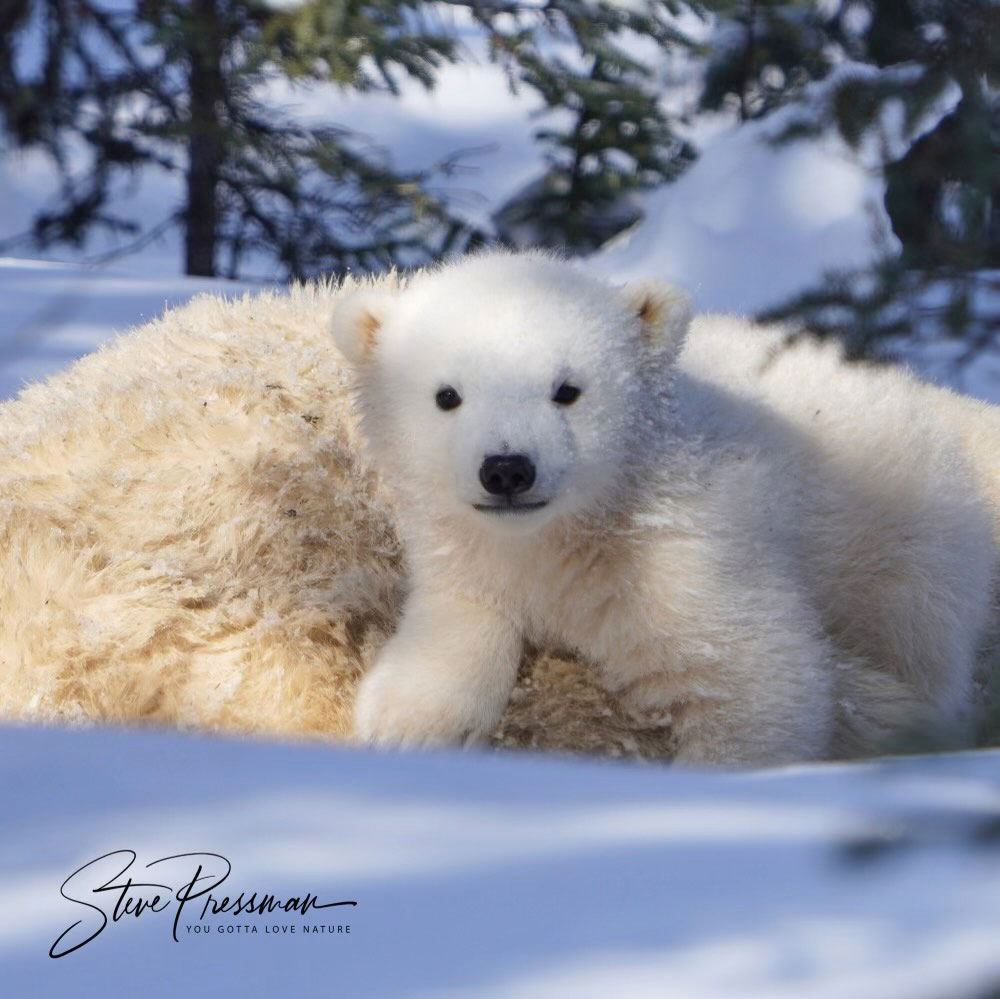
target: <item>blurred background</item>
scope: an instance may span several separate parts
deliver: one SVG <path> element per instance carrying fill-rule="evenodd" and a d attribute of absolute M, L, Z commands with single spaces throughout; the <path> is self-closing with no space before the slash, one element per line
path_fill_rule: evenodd
<path fill-rule="evenodd" d="M 992 0 L 719 0 L 695 4 L 660 0 L 54 0 L 5 0 L 0 9 L 0 284 L 11 290 L 0 309 L 0 346 L 9 364 L 36 355 L 38 338 L 63 335 L 52 364 L 81 352 L 102 335 L 102 322 L 129 323 L 196 288 L 170 279 L 181 275 L 258 282 L 422 264 L 487 243 L 558 248 L 619 279 L 653 274 L 683 283 L 700 307 L 787 319 L 845 341 L 852 356 L 904 356 L 934 375 L 986 396 L 1000 395 L 1000 7 Z M 117 292 L 81 281 L 108 272 L 162 282 L 123 303 Z M 52 363 L 11 368 L 1 388 L 5 394 Z M 39 268 L 40 258 L 77 268 Z"/>

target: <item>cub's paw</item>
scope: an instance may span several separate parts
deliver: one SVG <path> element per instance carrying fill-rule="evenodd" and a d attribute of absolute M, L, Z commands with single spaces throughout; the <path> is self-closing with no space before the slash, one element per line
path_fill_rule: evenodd
<path fill-rule="evenodd" d="M 384 747 L 467 744 L 487 738 L 499 719 L 489 718 L 468 691 L 458 690 L 435 670 L 423 668 L 417 663 L 400 664 L 392 660 L 382 660 L 363 678 L 358 691 L 354 714 L 355 734 L 359 740 Z"/>

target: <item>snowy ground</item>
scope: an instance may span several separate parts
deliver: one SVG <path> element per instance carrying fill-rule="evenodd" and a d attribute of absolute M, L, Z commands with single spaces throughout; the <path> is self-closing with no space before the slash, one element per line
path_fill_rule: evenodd
<path fill-rule="evenodd" d="M 6 995 L 101 997 L 127 988 L 149 998 L 189 994 L 504 997 L 782 997 L 973 998 L 1000 981 L 1000 754 L 986 752 L 847 767 L 823 766 L 752 775 L 707 775 L 656 768 L 504 755 L 438 754 L 387 755 L 151 733 L 9 729 L 0 733 L 0 771 L 5 803 L 0 823 L 0 961 Z M 195 862 L 188 857 L 144 870 L 151 861 L 185 852 L 219 853 L 233 866 L 223 894 L 270 893 L 283 899 L 311 891 L 321 902 L 356 901 L 357 906 L 277 915 L 200 915 L 197 901 L 184 906 L 176 944 L 170 936 L 177 903 L 171 892 L 192 879 Z M 91 943 L 55 961 L 46 955 L 58 936 L 79 919 L 82 940 L 102 923 L 85 902 L 110 912 L 120 892 L 92 893 L 123 868 L 109 860 L 78 875 L 60 898 L 59 885 L 83 865 L 112 850 L 134 850 L 133 880 L 159 881 L 170 908 L 109 923 Z M 350 934 L 305 934 L 304 925 L 350 925 Z M 204 873 L 217 874 L 222 860 L 207 858 Z M 282 935 L 264 931 L 272 926 L 296 926 Z"/>

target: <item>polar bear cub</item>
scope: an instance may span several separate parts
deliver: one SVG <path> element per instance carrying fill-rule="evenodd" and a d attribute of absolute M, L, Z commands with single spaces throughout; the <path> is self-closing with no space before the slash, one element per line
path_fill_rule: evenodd
<path fill-rule="evenodd" d="M 766 765 L 874 752 L 920 732 L 961 734 L 968 720 L 977 647 L 991 614 L 990 591 L 997 561 L 988 507 L 956 442 L 930 411 L 919 383 L 902 373 L 846 367 L 827 348 L 782 351 L 780 335 L 725 316 L 691 319 L 680 291 L 658 283 L 615 288 L 565 263 L 539 254 L 489 253 L 415 275 L 398 292 L 361 289 L 339 303 L 333 319 L 334 340 L 355 370 L 357 403 L 371 456 L 394 495 L 410 576 L 403 619 L 359 688 L 355 725 L 359 736 L 383 744 L 461 742 L 486 736 L 498 721 L 513 687 L 525 641 L 573 648 L 591 662 L 605 685 L 642 724 L 670 726 L 678 760 Z"/>

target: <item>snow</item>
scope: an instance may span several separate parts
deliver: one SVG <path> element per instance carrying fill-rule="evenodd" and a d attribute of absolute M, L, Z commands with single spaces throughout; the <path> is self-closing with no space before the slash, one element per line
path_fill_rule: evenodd
<path fill-rule="evenodd" d="M 907 364 L 929 379 L 970 395 L 1000 404 L 1000 345 L 983 348 L 976 357 L 966 358 L 967 346 L 960 341 L 940 340 L 917 348 L 902 344 L 896 352 Z M 997 314 L 1000 300 L 992 306 L 993 315 Z"/>
<path fill-rule="evenodd" d="M 957 88 L 946 88 L 909 135 L 902 135 L 903 122 L 891 104 L 855 151 L 830 127 L 807 139 L 778 141 L 791 125 L 826 119 L 823 110 L 838 86 L 858 76 L 872 77 L 874 68 L 845 62 L 823 81 L 809 85 L 801 101 L 760 119 L 740 124 L 723 115 L 702 118 L 696 136 L 700 159 L 674 184 L 663 186 L 647 195 L 642 206 L 645 218 L 594 258 L 594 265 L 605 274 L 628 279 L 657 274 L 687 288 L 699 310 L 756 314 L 778 305 L 821 280 L 826 271 L 862 269 L 899 249 L 883 205 L 884 184 L 879 167 L 888 149 L 898 157 L 913 140 L 938 121 L 957 101 Z M 894 72 L 905 81 L 908 66 Z"/>
<path fill-rule="evenodd" d="M 828 269 L 865 266 L 875 261 L 872 227 L 887 231 L 881 207 L 882 181 L 867 175 L 842 155 L 839 140 L 831 136 L 821 143 L 797 143 L 779 149 L 767 143 L 766 121 L 728 129 L 713 137 L 702 151 L 701 160 L 674 184 L 660 188 L 648 196 L 644 205 L 646 218 L 595 261 L 600 271 L 629 279 L 656 273 L 688 289 L 698 309 L 754 314 L 800 291 Z"/>
<path fill-rule="evenodd" d="M 0 958 L 8 994 L 98 996 L 127 985 L 152 999 L 186 988 L 252 996 L 308 990 L 355 996 L 553 997 L 626 996 L 910 997 L 970 994 L 1000 977 L 1000 842 L 990 836 L 1000 818 L 999 753 L 985 752 L 844 766 L 813 766 L 750 775 L 706 774 L 648 766 L 487 753 L 387 754 L 149 732 L 9 728 L 0 730 L 0 771 L 6 806 L 0 819 Z M 233 865 L 225 893 L 266 892 L 285 898 L 311 892 L 322 901 L 355 900 L 357 907 L 309 914 L 205 916 L 208 936 L 192 934 L 199 906 L 188 904 L 176 944 L 170 937 L 174 908 L 113 923 L 82 949 L 53 961 L 46 954 L 60 933 L 78 919 L 98 920 L 94 913 L 60 896 L 59 887 L 77 868 L 111 850 L 135 850 L 134 878 L 143 880 L 143 864 L 185 851 L 220 853 Z M 107 863 L 70 896 L 111 908 L 111 897 L 87 894 L 118 871 Z M 350 936 L 312 936 L 301 933 L 302 924 L 350 924 Z M 179 888 L 194 870 L 175 860 L 162 883 Z M 257 925 L 259 934 L 225 934 L 218 926 Z M 296 935 L 264 934 L 265 925 L 296 925 Z"/>

